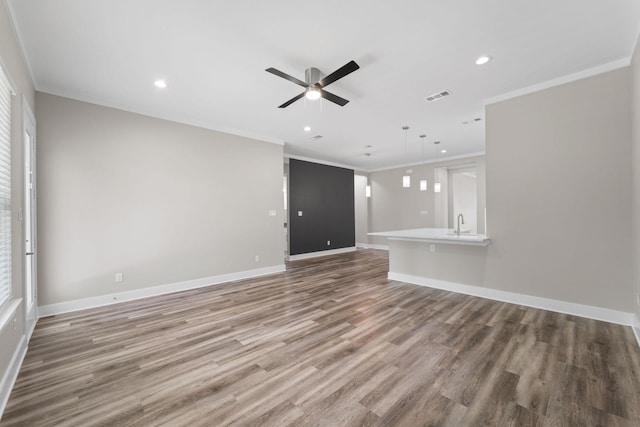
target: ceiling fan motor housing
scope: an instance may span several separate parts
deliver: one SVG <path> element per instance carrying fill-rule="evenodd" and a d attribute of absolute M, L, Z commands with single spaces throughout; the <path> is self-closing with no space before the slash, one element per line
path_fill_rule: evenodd
<path fill-rule="evenodd" d="M 305 70 L 305 81 L 309 86 L 313 85 L 323 78 L 322 77 L 320 70 L 312 67 Z"/>

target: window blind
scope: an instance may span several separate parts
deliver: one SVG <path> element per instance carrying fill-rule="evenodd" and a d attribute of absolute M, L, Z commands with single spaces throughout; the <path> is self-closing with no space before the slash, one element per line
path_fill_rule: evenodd
<path fill-rule="evenodd" d="M 11 87 L 2 67 L 0 67 L 0 307 L 11 297 L 11 288 L 12 284 L 11 275 L 11 137 L 10 133 L 11 123 Z"/>

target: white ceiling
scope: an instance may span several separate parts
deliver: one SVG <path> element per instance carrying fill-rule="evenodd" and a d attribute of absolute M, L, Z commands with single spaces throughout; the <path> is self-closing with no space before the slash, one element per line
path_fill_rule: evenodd
<path fill-rule="evenodd" d="M 442 141 L 439 148 L 449 150 L 439 158 L 484 152 L 484 120 L 465 125 L 461 122 L 484 116 L 485 100 L 595 67 L 628 63 L 640 30 L 640 1 L 634 0 L 403 0 L 327 0 L 320 2 L 285 0 L 256 1 L 172 0 L 8 0 L 37 90 L 163 118 L 273 141 L 285 141 L 285 153 L 371 170 L 423 160 L 419 134 L 427 134 L 426 160 L 435 157 L 434 140 Z M 276 107 L 301 92 L 301 87 L 264 71 L 271 66 L 304 81 L 304 69 L 316 66 L 326 75 L 353 59 L 362 67 L 327 89 L 351 101 L 343 108 L 329 102 L 299 100 L 284 110 Z M 429 104 L 424 97 L 446 89 L 453 95 Z M 474 64 L 480 54 L 492 55 L 493 61 L 483 67 Z M 166 78 L 169 87 L 162 91 L 152 85 L 156 78 Z M 408 154 L 401 126 L 407 125 Z M 302 130 L 305 124 L 314 128 L 308 134 Z M 309 137 L 320 134 L 324 137 L 316 142 Z"/>

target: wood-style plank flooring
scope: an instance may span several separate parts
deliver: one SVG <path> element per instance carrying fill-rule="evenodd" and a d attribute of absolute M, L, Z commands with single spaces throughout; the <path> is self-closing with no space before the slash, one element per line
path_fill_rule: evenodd
<path fill-rule="evenodd" d="M 640 426 L 640 352 L 630 328 L 556 313 L 451 293 L 387 280 L 388 260 L 385 251 L 361 250 L 351 253 L 289 263 L 285 273 L 40 319 L 31 340 L 29 349 L 0 426 L 213 426 L 236 425 L 273 426 L 484 426 Z"/>

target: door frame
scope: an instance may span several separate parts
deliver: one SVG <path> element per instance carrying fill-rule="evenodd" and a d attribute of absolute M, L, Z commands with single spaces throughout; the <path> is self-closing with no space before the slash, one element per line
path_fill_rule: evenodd
<path fill-rule="evenodd" d="M 23 95 L 22 141 L 23 160 L 22 164 L 23 184 L 23 212 L 20 216 L 23 220 L 23 293 L 25 304 L 25 329 L 30 336 L 35 327 L 38 317 L 37 254 L 37 231 L 36 162 L 36 124 L 35 117 L 27 101 Z M 31 227 L 31 255 L 29 255 L 29 249 L 26 244 L 27 226 Z M 30 160 L 31 172 L 31 189 L 27 188 L 30 183 L 27 174 L 27 160 Z M 31 287 L 32 301 L 27 301 L 27 287 Z M 31 275 L 26 271 L 31 264 Z M 27 262 L 27 257 L 31 257 L 31 263 Z M 26 224 L 29 217 L 31 225 Z M 26 215 L 29 208 L 31 215 Z M 28 194 L 32 195 L 30 203 Z M 32 277 L 29 284 L 28 277 Z M 28 133 L 29 139 L 25 138 Z"/>

